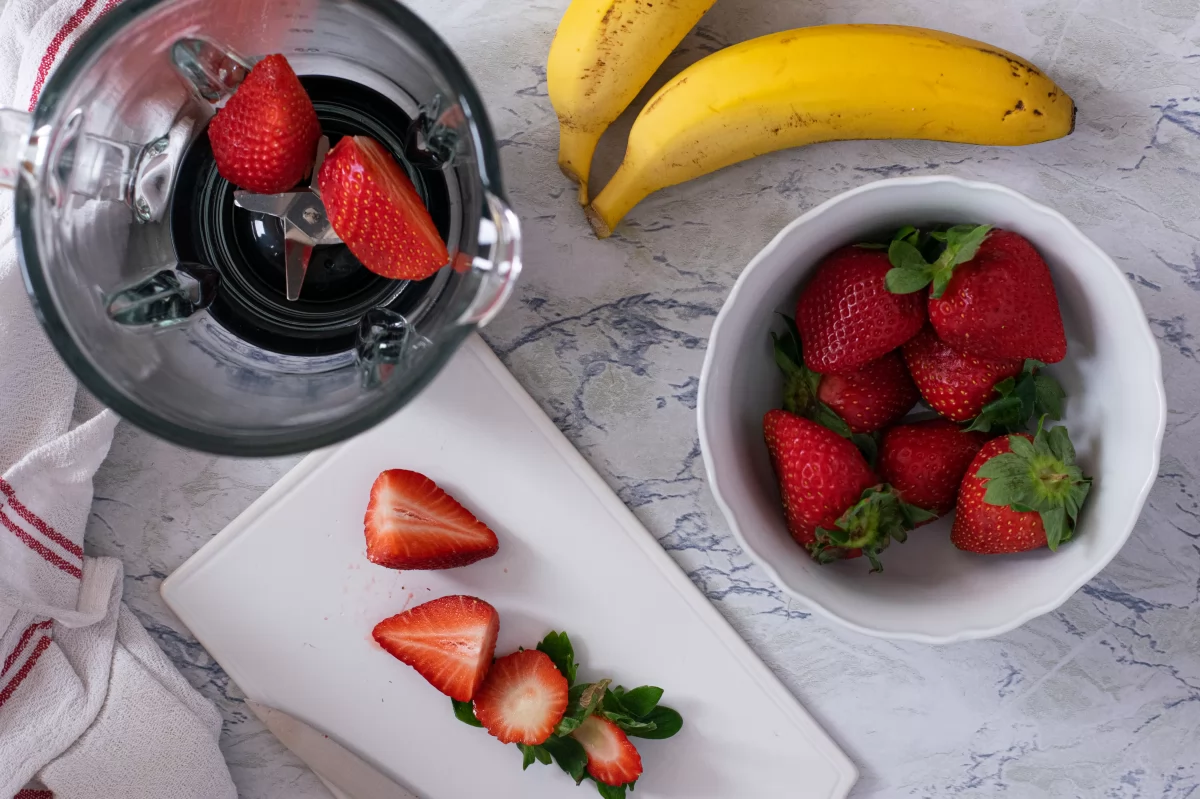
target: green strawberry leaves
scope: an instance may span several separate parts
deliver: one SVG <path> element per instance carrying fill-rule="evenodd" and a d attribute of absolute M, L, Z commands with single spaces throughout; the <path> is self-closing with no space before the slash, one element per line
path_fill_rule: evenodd
<path fill-rule="evenodd" d="M 657 740 L 670 738 L 679 732 L 683 725 L 683 720 L 680 714 L 673 709 L 665 706 L 657 706 L 634 723 L 617 718 L 610 718 L 630 736 Z"/>
<path fill-rule="evenodd" d="M 783 410 L 809 419 L 848 439 L 857 446 L 869 464 L 874 468 L 878 447 L 877 440 L 873 435 L 852 433 L 849 426 L 837 412 L 818 399 L 818 391 L 822 375 L 807 368 L 804 364 L 800 334 L 794 318 L 780 314 L 785 324 L 785 331 L 781 334 L 771 333 L 774 348 L 774 358 L 784 377 L 784 393 Z"/>
<path fill-rule="evenodd" d="M 662 695 L 662 689 L 654 686 L 644 686 L 627 691 L 619 685 L 606 693 L 603 705 L 603 715 L 615 723 L 629 736 L 651 739 L 667 739 L 678 733 L 682 727 L 682 718 L 676 710 L 657 704 Z"/>
<path fill-rule="evenodd" d="M 650 712 L 657 705 L 663 694 L 663 689 L 653 686 L 642 686 L 625 693 L 620 699 L 622 707 L 633 716 L 639 718 Z"/>
<path fill-rule="evenodd" d="M 659 704 L 664 689 L 654 686 L 642 686 L 629 690 L 620 685 L 612 687 L 609 678 L 589 683 L 575 683 L 578 667 L 573 647 L 567 633 L 552 631 L 537 645 L 537 649 L 547 654 L 569 683 L 568 702 L 564 715 L 551 735 L 539 745 L 516 744 L 522 755 L 522 770 L 527 769 L 536 762 L 546 764 L 555 763 L 579 785 L 584 779 L 592 780 L 601 796 L 607 799 L 622 799 L 635 787 L 633 782 L 620 786 L 609 786 L 594 780 L 586 773 L 587 755 L 581 744 L 570 735 L 589 715 L 598 714 L 620 727 L 628 736 L 655 739 L 670 738 L 681 730 L 684 721 L 677 711 Z M 474 714 L 472 703 L 452 700 L 455 717 L 471 726 L 483 727 Z"/>
<path fill-rule="evenodd" d="M 471 726 L 483 728 L 483 726 L 474 714 L 472 702 L 461 702 L 451 698 L 455 717 L 461 721 Z"/>
<path fill-rule="evenodd" d="M 901 543 L 907 540 L 907 533 L 923 522 L 935 519 L 936 515 L 916 506 L 903 502 L 890 486 L 882 485 L 866 489 L 858 502 L 844 512 L 831 529 L 821 528 L 816 529 L 816 541 L 809 545 L 810 553 L 822 564 L 841 559 L 851 550 L 861 550 L 872 566 L 871 572 L 879 572 L 883 570 L 879 557 L 893 539 Z"/>
<path fill-rule="evenodd" d="M 977 476 L 987 480 L 984 503 L 1010 507 L 1017 512 L 1039 512 L 1046 533 L 1048 546 L 1053 551 L 1072 538 L 1079 512 L 1090 490 L 1092 482 L 1075 462 L 1076 453 L 1066 427 L 1058 426 L 1046 431 L 1043 417 L 1032 441 L 1022 435 L 1009 436 L 1010 452 L 997 455 L 986 462 L 977 470 Z"/>
<path fill-rule="evenodd" d="M 518 743 L 517 746 L 523 755 L 523 761 L 522 770 L 526 769 L 536 761 L 548 765 L 552 762 L 552 756 L 542 745 L 529 745 Z"/>
<path fill-rule="evenodd" d="M 596 785 L 599 793 L 602 799 L 625 799 L 626 795 L 626 789 L 632 790 L 633 783 L 619 786 L 612 786 L 596 781 Z"/>
<path fill-rule="evenodd" d="M 932 284 L 931 297 L 942 298 L 956 267 L 973 259 L 993 227 L 989 225 L 958 225 L 943 231 L 934 231 L 924 237 L 915 227 L 908 226 L 899 230 L 888 247 L 889 259 L 893 267 L 886 275 L 886 284 L 889 291 L 899 294 L 909 294 L 919 291 Z M 931 263 L 921 249 L 923 244 L 928 244 L 924 249 L 931 250 L 940 245 L 941 251 Z"/>
<path fill-rule="evenodd" d="M 583 780 L 586 775 L 587 756 L 581 744 L 572 737 L 552 735 L 539 746 L 550 754 L 556 764 L 574 780 L 577 785 Z"/>
<path fill-rule="evenodd" d="M 577 669 L 577 665 L 574 660 L 574 650 L 566 633 L 560 633 L 552 631 L 538 644 L 536 648 L 548 655 L 554 664 L 567 680 L 569 686 L 574 685 Z"/>
<path fill-rule="evenodd" d="M 1008 378 L 996 384 L 994 389 L 1001 396 L 984 407 L 981 412 L 965 430 L 971 431 L 992 432 L 1016 432 L 1026 429 L 1031 419 L 1046 417 L 1057 421 L 1062 418 L 1065 393 L 1059 383 L 1053 377 L 1040 373 L 1045 364 L 1029 358 L 1025 363 L 1023 372 L 1015 378 Z"/>

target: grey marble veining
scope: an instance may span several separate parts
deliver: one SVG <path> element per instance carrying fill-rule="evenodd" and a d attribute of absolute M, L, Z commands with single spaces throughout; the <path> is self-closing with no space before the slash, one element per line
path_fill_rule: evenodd
<path fill-rule="evenodd" d="M 843 142 L 771 155 L 660 193 L 640 204 L 610 241 L 593 239 L 555 161 L 556 125 L 546 94 L 544 58 L 566 0 L 421 0 L 417 10 L 454 45 L 486 97 L 500 141 L 508 191 L 526 226 L 526 272 L 517 294 L 485 336 L 525 387 L 693 579 L 857 763 L 862 773 L 855 797 L 1071 797 L 1200 799 L 1200 330 L 1200 0 L 721 0 L 668 62 L 650 90 L 681 67 L 729 43 L 784 28 L 831 22 L 893 22 L 942 28 L 995 43 L 1033 59 L 1070 92 L 1080 105 L 1079 129 L 1066 141 L 1013 150 L 912 142 Z M 1001 182 L 1060 210 L 1114 257 L 1131 280 L 1163 350 L 1170 414 L 1160 477 L 1133 537 L 1112 565 L 1059 610 L 1000 638 L 939 648 L 867 639 L 814 617 L 775 588 L 735 545 L 707 490 L 693 421 L 700 368 L 711 324 L 740 269 L 788 220 L 842 191 L 881 177 L 941 173 Z M 226 719 L 223 744 L 243 798 L 327 796 L 311 774 L 243 709 L 237 688 L 163 605 L 157 591 L 162 580 L 298 460 L 242 461 L 184 452 L 124 425 L 101 473 L 87 541 L 89 552 L 119 556 L 126 564 L 126 599 L 191 682 L 219 705 Z M 630 114 L 601 147 L 598 183 L 616 166 Z"/>

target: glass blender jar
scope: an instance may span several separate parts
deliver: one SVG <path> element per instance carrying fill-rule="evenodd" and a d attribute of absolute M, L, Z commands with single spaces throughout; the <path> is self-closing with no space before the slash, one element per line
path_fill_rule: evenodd
<path fill-rule="evenodd" d="M 494 136 L 478 93 L 447 45 L 410 10 L 391 0 L 127 0 L 108 11 L 81 37 L 46 83 L 32 113 L 0 108 L 0 185 L 14 188 L 18 251 L 34 306 L 56 349 L 87 388 L 126 419 L 179 445 L 221 454 L 267 456 L 317 449 L 366 430 L 404 405 L 428 383 L 468 335 L 499 312 L 520 271 L 520 224 L 504 197 Z M 235 201 L 234 187 L 217 174 L 205 131 L 208 122 L 258 58 L 283 53 L 310 93 L 326 138 L 367 134 L 382 143 L 408 172 L 447 244 L 451 262 L 424 282 L 387 280 L 366 270 L 335 236 L 306 252 L 307 270 L 295 275 L 281 220 Z"/>

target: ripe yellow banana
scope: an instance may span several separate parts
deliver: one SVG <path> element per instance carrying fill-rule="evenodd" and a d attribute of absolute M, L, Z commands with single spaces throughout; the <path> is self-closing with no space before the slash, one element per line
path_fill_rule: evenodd
<path fill-rule="evenodd" d="M 567 177 L 578 184 L 580 204 L 587 204 L 590 166 L 596 145 L 604 131 L 627 107 L 665 59 L 716 0 L 572 0 L 561 22 L 549 52 L 547 68 L 548 93 L 560 123 L 559 166 Z"/>
<path fill-rule="evenodd" d="M 586 211 L 598 237 L 606 237 L 631 208 L 651 193 L 767 152 L 824 141 L 854 139 L 923 139 L 991 145 L 1023 145 L 1064 137 L 1074 129 L 1075 106 L 1071 98 L 1032 64 L 1010 53 L 964 37 L 920 28 L 878 25 L 830 25 L 780 32 L 728 47 L 688 67 L 653 96 L 634 122 L 623 163 Z"/>

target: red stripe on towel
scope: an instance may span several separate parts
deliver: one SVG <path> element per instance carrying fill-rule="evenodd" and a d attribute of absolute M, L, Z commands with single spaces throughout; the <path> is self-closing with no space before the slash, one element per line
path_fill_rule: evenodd
<path fill-rule="evenodd" d="M 24 630 L 16 646 L 6 659 L 0 672 L 0 678 L 9 671 L 28 643 L 36 632 L 41 629 L 50 629 L 52 625 L 52 620 L 45 620 L 45 621 L 32 623 Z"/>
<path fill-rule="evenodd" d="M 7 528 L 32 550 L 36 552 L 53 565 L 78 579 L 82 577 L 82 570 L 73 564 L 68 562 L 53 552 L 22 529 L 0 509 L 0 524 Z"/>
<path fill-rule="evenodd" d="M 37 662 L 43 652 L 49 647 L 52 639 L 48 636 L 42 636 L 30 656 L 16 673 L 8 685 L 0 689 L 0 709 L 5 704 L 28 675 Z"/>
<path fill-rule="evenodd" d="M 59 533 L 47 523 L 35 514 L 17 498 L 15 490 L 8 482 L 0 477 L 0 492 L 4 493 L 14 511 L 39 532 L 69 552 L 82 560 L 83 552 L 81 547 Z"/>
<path fill-rule="evenodd" d="M 97 0 L 85 0 L 82 4 L 71 16 L 54 36 L 41 60 L 31 95 L 29 111 L 33 111 L 42 88 L 52 69 L 60 49 L 66 40 L 84 21 L 94 8 Z"/>

